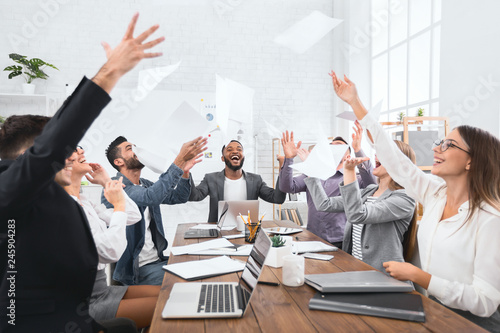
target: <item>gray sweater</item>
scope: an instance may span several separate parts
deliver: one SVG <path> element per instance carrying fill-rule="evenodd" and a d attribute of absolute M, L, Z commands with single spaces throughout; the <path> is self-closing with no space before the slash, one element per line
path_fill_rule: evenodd
<path fill-rule="evenodd" d="M 313 199 L 314 204 L 319 211 L 339 212 L 344 211 L 347 217 L 347 221 L 344 232 L 343 250 L 352 253 L 352 224 L 363 224 L 361 243 L 363 261 L 375 268 L 385 273 L 382 262 L 391 261 L 404 262 L 402 242 L 404 234 L 408 228 L 415 210 L 415 201 L 407 195 L 404 190 L 387 190 L 373 202 L 365 202 L 378 188 L 378 185 L 370 185 L 361 191 L 357 181 L 346 185 L 340 184 L 341 197 L 327 197 L 318 178 L 307 178 L 305 181 Z"/>

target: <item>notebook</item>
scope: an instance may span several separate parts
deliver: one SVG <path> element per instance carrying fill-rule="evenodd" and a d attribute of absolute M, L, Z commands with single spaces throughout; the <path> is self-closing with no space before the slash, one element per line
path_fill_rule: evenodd
<path fill-rule="evenodd" d="M 363 293 L 323 294 L 318 292 L 310 301 L 309 305 L 309 309 L 331 311 L 390 318 L 421 322 L 425 322 L 425 316 L 421 296 L 417 294 L 399 293 Z"/>
<path fill-rule="evenodd" d="M 250 216 L 251 222 L 257 222 L 259 219 L 259 200 L 243 200 L 239 201 L 218 201 L 218 209 L 220 213 L 225 205 L 225 203 L 229 205 L 228 211 L 225 223 L 224 223 L 227 227 L 231 226 L 236 227 L 241 220 L 240 215 L 248 215 L 248 212 L 250 212 Z M 240 219 L 239 221 L 236 219 Z"/>
<path fill-rule="evenodd" d="M 224 224 L 227 214 L 229 206 L 226 202 L 220 211 L 222 212 L 219 218 L 219 221 L 215 229 L 191 229 L 185 232 L 184 239 L 201 238 L 218 238 L 221 234 L 220 232 Z"/>
<path fill-rule="evenodd" d="M 311 286 L 321 292 L 328 293 L 342 293 L 365 292 L 410 292 L 414 290 L 413 286 L 407 283 L 395 279 L 378 271 L 371 270 L 369 271 L 354 271 L 334 273 L 320 274 L 305 275 L 305 283 Z"/>
<path fill-rule="evenodd" d="M 169 297 L 162 312 L 162 318 L 238 318 L 244 315 L 256 286 L 271 245 L 271 241 L 265 232 L 259 232 L 257 238 L 238 283 L 206 283 L 202 282 L 198 283 L 183 282 L 174 284 Z"/>

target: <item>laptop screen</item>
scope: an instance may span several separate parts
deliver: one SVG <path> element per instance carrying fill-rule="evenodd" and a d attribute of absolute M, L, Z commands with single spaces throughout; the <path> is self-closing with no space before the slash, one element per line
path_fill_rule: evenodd
<path fill-rule="evenodd" d="M 245 311 L 251 296 L 257 284 L 259 276 L 262 272 L 265 260 L 271 247 L 271 241 L 264 231 L 259 232 L 253 247 L 239 281 L 239 285 L 244 295 L 243 311 Z"/>

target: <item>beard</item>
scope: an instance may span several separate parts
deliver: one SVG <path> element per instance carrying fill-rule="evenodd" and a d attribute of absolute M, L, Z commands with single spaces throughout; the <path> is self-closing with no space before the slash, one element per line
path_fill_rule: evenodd
<path fill-rule="evenodd" d="M 224 158 L 224 161 L 227 167 L 233 171 L 237 171 L 241 169 L 244 163 L 244 158 L 245 160 L 244 156 L 240 161 L 240 164 L 235 166 L 234 167 L 231 163 L 231 160 Z"/>
<path fill-rule="evenodd" d="M 130 170 L 141 170 L 144 168 L 144 164 L 143 164 L 137 159 L 132 157 L 127 160 L 125 158 L 124 160 L 126 168 Z"/>

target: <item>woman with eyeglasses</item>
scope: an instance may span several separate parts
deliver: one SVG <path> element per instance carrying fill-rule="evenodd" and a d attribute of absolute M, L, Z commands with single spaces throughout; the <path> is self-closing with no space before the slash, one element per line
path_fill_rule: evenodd
<path fill-rule="evenodd" d="M 363 127 L 367 129 L 376 149 L 378 158 L 391 177 L 405 188 L 407 193 L 424 205 L 424 213 L 420 222 L 417 238 L 420 255 L 421 269 L 409 263 L 389 261 L 383 264 L 389 274 L 398 280 L 410 280 L 426 289 L 429 295 L 454 311 L 479 325 L 493 332 L 500 332 L 500 252 L 499 248 L 500 236 L 500 168 L 498 162 L 500 154 L 500 141 L 488 132 L 471 126 L 463 125 L 456 128 L 434 147 L 434 163 L 431 173 L 443 179 L 444 182 L 429 177 L 402 154 L 377 121 L 369 115 L 359 99 L 355 85 L 345 76 L 343 82 L 332 70 L 331 75 L 335 92 L 341 99 L 349 104 Z"/>
<path fill-rule="evenodd" d="M 130 286 L 108 286 L 106 282 L 105 264 L 117 262 L 126 249 L 127 242 L 126 233 L 126 226 L 134 224 L 141 220 L 141 214 L 135 202 L 128 197 L 123 189 L 122 180 L 112 180 L 104 168 L 97 163 L 88 163 L 85 156 L 85 152 L 81 146 L 77 146 L 75 151 L 77 157 L 72 166 L 71 184 L 63 188 L 81 205 L 87 217 L 99 257 L 98 271 L 90 300 L 89 311 L 92 317 L 99 321 L 107 320 L 117 317 L 125 317 L 134 320 L 138 328 L 144 328 L 150 326 L 161 286 L 142 285 Z M 81 180 L 84 175 L 92 184 L 104 186 L 104 196 L 115 207 L 107 209 L 103 204 L 93 202 L 81 192 Z"/>

